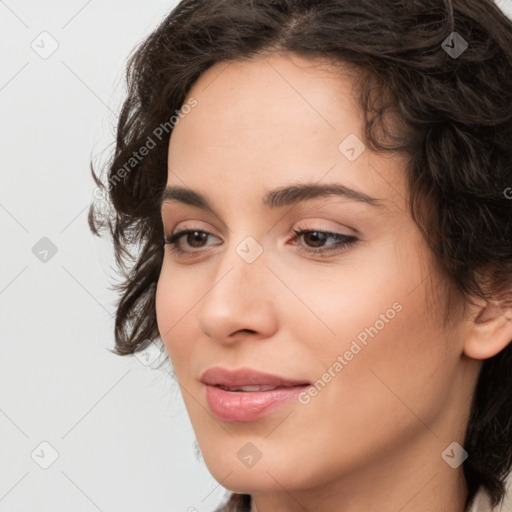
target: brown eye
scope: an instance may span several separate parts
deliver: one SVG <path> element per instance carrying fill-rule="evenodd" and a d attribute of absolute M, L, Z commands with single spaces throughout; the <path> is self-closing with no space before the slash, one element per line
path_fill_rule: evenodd
<path fill-rule="evenodd" d="M 207 239 L 208 235 L 208 233 L 201 231 L 195 231 L 187 233 L 185 238 L 187 242 L 191 247 L 195 247 L 198 248 L 202 247 L 202 242 L 203 242 Z"/>
<path fill-rule="evenodd" d="M 323 232 L 317 231 L 310 231 L 304 233 L 304 240 L 309 243 L 308 244 L 308 245 L 312 245 L 314 247 L 318 247 L 322 246 L 325 242 L 326 238 L 327 238 Z"/>
<path fill-rule="evenodd" d="M 209 236 L 214 236 L 210 233 L 202 230 L 189 228 L 178 231 L 170 236 L 164 238 L 164 243 L 172 246 L 172 251 L 179 255 L 188 253 L 193 254 L 200 251 L 189 250 L 183 247 L 182 239 L 185 239 L 185 247 L 189 247 L 193 249 L 200 249 L 209 245 L 204 242 L 207 242 Z"/>
<path fill-rule="evenodd" d="M 299 230 L 293 230 L 296 235 L 296 238 L 303 238 L 305 244 L 298 244 L 298 252 L 305 253 L 311 255 L 318 255 L 322 256 L 329 253 L 338 253 L 349 248 L 356 243 L 359 239 L 354 236 L 326 231 L 298 229 Z M 333 239 L 335 242 L 325 245 L 326 240 Z"/>

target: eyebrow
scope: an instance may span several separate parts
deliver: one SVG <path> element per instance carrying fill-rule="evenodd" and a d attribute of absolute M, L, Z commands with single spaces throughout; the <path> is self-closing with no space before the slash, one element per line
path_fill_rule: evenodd
<path fill-rule="evenodd" d="M 277 208 L 290 205 L 294 205 L 300 202 L 320 197 L 333 196 L 341 196 L 355 202 L 357 202 L 380 208 L 384 207 L 382 200 L 370 196 L 360 191 L 355 190 L 338 183 L 321 184 L 313 183 L 300 183 L 274 189 L 267 192 L 263 199 L 263 205 L 269 208 Z M 164 204 L 175 201 L 200 208 L 210 212 L 217 216 L 216 212 L 206 197 L 198 192 L 187 188 L 176 186 L 167 186 L 162 194 L 159 205 L 160 211 Z"/>

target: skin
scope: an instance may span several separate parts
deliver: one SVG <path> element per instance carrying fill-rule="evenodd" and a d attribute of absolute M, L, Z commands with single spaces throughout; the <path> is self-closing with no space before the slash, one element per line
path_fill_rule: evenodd
<path fill-rule="evenodd" d="M 160 334 L 170 356 L 205 463 L 215 479 L 229 490 L 253 495 L 253 511 L 367 511 L 392 512 L 463 511 L 467 490 L 461 467 L 450 467 L 440 455 L 454 440 L 462 446 L 471 402 L 482 360 L 499 352 L 512 337 L 512 327 L 499 307 L 490 308 L 479 302 L 464 314 L 453 312 L 451 325 L 442 325 L 447 283 L 438 275 L 433 257 L 406 207 L 405 156 L 370 152 L 368 148 L 352 162 L 337 147 L 351 133 L 363 140 L 362 118 L 348 72 L 291 54 L 273 54 L 247 60 L 216 64 L 199 77 L 189 93 L 199 104 L 176 125 L 170 139 L 168 185 L 182 185 L 204 194 L 217 214 L 175 201 L 164 203 L 161 211 L 166 236 L 186 226 L 212 233 L 202 244 L 183 236 L 179 244 L 188 254 L 177 256 L 167 244 L 155 299 Z M 315 383 L 366 327 L 373 326 L 396 302 L 402 307 L 307 405 L 294 400 L 262 419 L 249 423 L 219 421 L 208 410 L 201 374 L 211 366 L 245 367 Z M 266 190 L 299 182 L 340 183 L 379 199 L 383 206 L 379 208 L 338 196 L 319 197 L 291 206 L 269 209 L 261 203 Z M 354 245 L 322 255 L 299 253 L 299 247 L 318 251 L 314 238 L 294 235 L 293 229 L 325 230 L 358 237 Z M 264 251 L 253 263 L 247 263 L 235 250 L 248 235 L 254 238 Z M 258 447 L 262 459 L 247 468 L 236 455 L 249 441 Z M 337 241 L 327 237 L 323 245 L 332 246 Z"/>

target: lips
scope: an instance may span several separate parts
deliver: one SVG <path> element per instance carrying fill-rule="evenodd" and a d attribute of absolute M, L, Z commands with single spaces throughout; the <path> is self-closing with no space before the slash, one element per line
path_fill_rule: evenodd
<path fill-rule="evenodd" d="M 205 399 L 210 410 L 215 417 L 221 421 L 240 422 L 250 422 L 262 419 L 282 407 L 294 401 L 297 397 L 310 383 L 305 380 L 297 380 L 261 372 L 247 368 L 232 370 L 220 367 L 213 367 L 204 372 L 200 379 L 204 385 Z"/>
<path fill-rule="evenodd" d="M 211 386 L 216 386 L 227 391 L 254 392 L 261 391 L 268 391 L 279 388 L 293 387 L 309 385 L 309 381 L 292 379 L 280 376 L 262 372 L 248 368 L 243 368 L 235 370 L 230 370 L 220 367 L 213 367 L 204 372 L 200 378 L 201 382 Z"/>

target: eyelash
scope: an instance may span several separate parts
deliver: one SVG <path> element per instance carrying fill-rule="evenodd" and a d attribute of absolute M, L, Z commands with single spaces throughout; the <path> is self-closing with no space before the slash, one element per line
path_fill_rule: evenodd
<path fill-rule="evenodd" d="M 336 243 L 332 244 L 327 248 L 311 249 L 313 248 L 306 249 L 303 247 L 298 247 L 299 253 L 310 255 L 320 255 L 322 256 L 327 253 L 340 252 L 341 250 L 345 250 L 353 246 L 358 240 L 356 237 L 328 231 L 324 231 L 312 229 L 302 229 L 293 230 L 297 238 L 298 237 L 311 233 L 320 233 L 323 235 L 337 239 Z M 200 251 L 187 251 L 182 249 L 179 244 L 179 240 L 186 235 L 197 232 L 211 235 L 211 233 L 203 230 L 191 228 L 187 228 L 173 234 L 170 236 L 164 238 L 164 243 L 170 245 L 171 245 L 171 252 L 179 256 L 187 254 L 192 254 L 197 253 Z"/>

